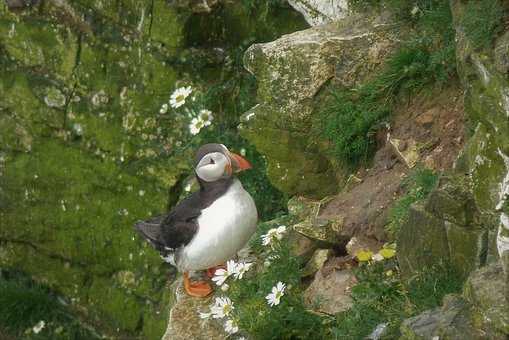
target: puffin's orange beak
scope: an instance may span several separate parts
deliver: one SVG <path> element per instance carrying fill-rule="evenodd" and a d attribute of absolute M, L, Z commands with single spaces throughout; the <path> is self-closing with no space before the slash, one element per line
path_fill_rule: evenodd
<path fill-rule="evenodd" d="M 234 172 L 238 172 L 252 168 L 251 164 L 245 159 L 239 155 L 232 152 L 229 152 L 229 154 Z"/>

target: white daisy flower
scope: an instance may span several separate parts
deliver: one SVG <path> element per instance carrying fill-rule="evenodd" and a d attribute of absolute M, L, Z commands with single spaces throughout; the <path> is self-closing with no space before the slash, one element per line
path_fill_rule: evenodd
<path fill-rule="evenodd" d="M 225 330 L 229 335 L 237 333 L 239 329 L 237 323 L 234 321 L 230 319 L 228 319 L 225 324 Z"/>
<path fill-rule="evenodd" d="M 232 301 L 227 297 L 217 297 L 213 306 L 211 306 L 211 312 L 214 319 L 223 318 L 231 313 L 234 308 Z"/>
<path fill-rule="evenodd" d="M 237 265 L 234 260 L 230 260 L 228 261 L 227 262 L 227 267 L 226 269 L 222 269 L 222 268 L 215 271 L 214 276 L 212 279 L 216 284 L 216 285 L 220 286 L 224 284 L 224 283 L 231 275 L 235 274 L 237 266 Z"/>
<path fill-rule="evenodd" d="M 41 320 L 32 328 L 32 329 L 35 334 L 36 334 L 40 333 L 45 326 L 45 321 Z"/>
<path fill-rule="evenodd" d="M 177 108 L 185 104 L 185 101 L 187 97 L 191 94 L 192 90 L 193 89 L 190 86 L 186 87 L 182 87 L 175 90 L 171 95 L 169 103 L 171 107 L 176 108 Z"/>
<path fill-rule="evenodd" d="M 162 114 L 163 114 L 167 113 L 168 109 L 168 104 L 164 103 L 166 104 L 162 104 L 162 105 L 159 112 Z"/>
<path fill-rule="evenodd" d="M 261 236 L 263 245 L 271 245 L 275 242 L 282 239 L 286 230 L 286 226 L 282 225 L 277 228 L 273 228 L 271 229 L 265 234 Z"/>
<path fill-rule="evenodd" d="M 194 135 L 198 134 L 203 127 L 205 127 L 205 122 L 200 118 L 194 118 L 191 121 L 190 125 L 189 123 L 189 130 L 192 135 Z"/>
<path fill-rule="evenodd" d="M 272 292 L 266 296 L 267 303 L 271 306 L 278 305 L 280 302 L 281 297 L 285 294 L 284 293 L 286 287 L 284 283 L 280 282 L 279 282 L 272 288 Z"/>
<path fill-rule="evenodd" d="M 199 113 L 199 118 L 204 122 L 204 126 L 209 126 L 211 123 L 213 119 L 213 116 L 211 111 L 206 109 L 202 109 Z"/>
<path fill-rule="evenodd" d="M 234 272 L 235 279 L 242 279 L 244 274 L 250 269 L 253 264 L 254 263 L 238 263 L 236 267 L 235 274 Z"/>

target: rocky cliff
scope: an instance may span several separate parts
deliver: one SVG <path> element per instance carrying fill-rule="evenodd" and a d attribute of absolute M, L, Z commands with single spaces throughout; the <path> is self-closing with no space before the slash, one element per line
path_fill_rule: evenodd
<path fill-rule="evenodd" d="M 227 1 L 153 1 L 147 4 L 136 1 L 121 3 L 77 1 L 7 2 L 0 7 L 0 111 L 0 267 L 19 270 L 57 290 L 82 318 L 111 336 L 135 336 L 170 339 L 274 338 L 431 339 L 506 339 L 509 335 L 509 39 L 507 7 L 502 1 L 288 1 L 312 27 L 285 5 L 244 1 L 242 8 Z M 231 272 L 212 297 L 201 301 L 183 295 L 179 278 L 129 230 L 134 219 L 159 213 L 185 194 L 192 146 L 213 138 L 239 142 L 265 172 L 271 184 L 249 177 L 243 178 L 265 215 L 248 247 L 240 251 Z M 203 89 L 218 77 L 222 82 L 207 96 L 217 99 L 214 109 L 224 116 L 216 133 L 189 139 L 186 121 L 159 113 L 172 88 L 189 83 Z M 291 198 L 284 209 L 278 205 L 283 196 Z M 272 185 L 281 193 L 263 196 Z M 241 62 L 249 74 L 230 66 Z M 257 20 L 251 15 L 256 7 L 263 9 Z M 268 32 L 260 22 L 280 27 Z"/>

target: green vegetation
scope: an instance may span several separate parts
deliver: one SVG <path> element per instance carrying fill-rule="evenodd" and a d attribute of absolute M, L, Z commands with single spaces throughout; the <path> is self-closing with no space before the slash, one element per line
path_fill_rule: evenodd
<path fill-rule="evenodd" d="M 291 218 L 287 217 L 278 218 L 278 223 L 268 222 L 260 225 L 256 235 L 252 242 L 251 246 L 259 260 L 256 269 L 252 269 L 248 276 L 243 279 L 229 282 L 230 287 L 226 294 L 233 301 L 238 324 L 240 329 L 245 331 L 256 339 L 325 339 L 329 333 L 333 319 L 322 317 L 309 311 L 305 306 L 302 299 L 301 272 L 301 264 L 298 258 L 290 255 L 290 248 L 287 236 L 279 241 L 275 241 L 268 245 L 262 245 L 261 236 L 273 228 L 277 228 L 283 223 L 291 222 Z M 278 282 L 284 282 L 286 288 L 280 304 L 273 306 L 268 305 L 266 297 Z"/>
<path fill-rule="evenodd" d="M 464 27 L 465 33 L 472 43 L 475 49 L 486 48 L 491 45 L 495 37 L 500 31 L 502 27 L 502 19 L 504 15 L 504 8 L 503 8 L 500 0 L 485 0 L 481 1 L 473 0 L 469 0 L 462 18 L 461 23 Z"/>
<path fill-rule="evenodd" d="M 283 216 L 272 222 L 261 224 L 258 232 L 251 245 L 257 259 L 254 269 L 250 270 L 243 279 L 226 281 L 230 288 L 223 294 L 232 300 L 234 308 L 232 319 L 238 324 L 239 328 L 257 339 L 363 339 L 373 331 L 378 324 L 388 323 L 384 338 L 393 340 L 399 336 L 399 326 L 403 320 L 440 305 L 443 297 L 447 294 L 460 292 L 462 285 L 462 278 L 446 263 L 418 272 L 406 282 L 401 279 L 396 259 L 393 255 L 380 261 L 374 261 L 369 258 L 353 270 L 359 282 L 352 289 L 353 306 L 350 310 L 331 316 L 316 313 L 303 304 L 301 271 L 302 265 L 297 258 L 290 255 L 287 230 L 281 240 L 275 240 L 269 244 L 262 244 L 261 236 L 285 224 L 293 224 L 291 217 Z M 279 305 L 269 306 L 266 297 L 279 280 L 287 285 Z"/>
<path fill-rule="evenodd" d="M 399 327 L 402 321 L 423 311 L 440 305 L 443 297 L 447 294 L 460 292 L 462 285 L 462 279 L 445 264 L 419 272 L 409 282 L 401 282 L 395 260 L 388 260 L 383 262 L 368 263 L 359 267 L 356 272 L 359 283 L 352 288 L 353 307 L 348 311 L 338 314 L 336 324 L 332 331 L 336 339 L 363 339 L 373 331 L 378 324 L 387 323 L 387 328 L 384 334 L 384 339 L 395 339 L 399 337 Z"/>
<path fill-rule="evenodd" d="M 85 340 L 100 339 L 99 335 L 90 329 L 84 328 L 82 323 L 73 316 L 63 299 L 58 297 L 45 286 L 38 284 L 19 274 L 7 273 L 0 272 L 0 332 L 5 331 L 11 336 L 18 338 L 29 339 L 51 340 L 64 339 Z M 41 330 L 37 332 L 33 330 L 41 320 L 43 325 Z"/>
<path fill-rule="evenodd" d="M 353 167 L 357 166 L 361 162 L 367 160 L 374 150 L 375 142 L 373 134 L 376 130 L 378 124 L 389 115 L 389 111 L 386 105 L 378 106 L 376 100 L 373 100 L 373 93 L 371 87 L 362 87 L 359 91 L 349 90 L 339 90 L 332 93 L 332 103 L 325 109 L 321 113 L 320 121 L 321 127 L 320 134 L 332 142 L 333 154 L 337 157 Z"/>
<path fill-rule="evenodd" d="M 389 217 L 389 222 L 386 227 L 386 231 L 392 236 L 396 236 L 401 227 L 406 221 L 408 217 L 409 209 L 411 205 L 426 198 L 429 194 L 436 186 L 438 182 L 438 175 L 430 169 L 418 168 L 403 181 L 403 187 L 407 193 L 398 199 L 390 210 Z"/>
<path fill-rule="evenodd" d="M 414 15 L 410 14 L 414 1 L 391 1 L 389 8 L 407 20 L 414 29 L 400 47 L 387 61 L 384 71 L 372 80 L 353 89 L 332 89 L 332 99 L 320 114 L 318 126 L 318 135 L 323 135 L 330 144 L 331 153 L 354 168 L 368 161 L 374 150 L 376 131 L 384 121 L 389 118 L 393 105 L 402 94 L 415 94 L 429 87 L 445 85 L 455 74 L 455 56 L 454 33 L 451 14 L 448 2 L 431 0 L 419 1 Z M 354 5 L 369 4 L 370 2 L 355 1 Z"/>

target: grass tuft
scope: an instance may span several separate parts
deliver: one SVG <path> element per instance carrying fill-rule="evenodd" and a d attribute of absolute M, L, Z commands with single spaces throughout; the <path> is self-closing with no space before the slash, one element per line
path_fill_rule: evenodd
<path fill-rule="evenodd" d="M 451 13 L 448 2 L 432 0 L 414 2 L 405 0 L 394 0 L 385 2 L 386 6 L 413 25 L 414 31 L 402 45 L 387 61 L 384 71 L 372 80 L 354 89 L 333 89 L 331 102 L 324 108 L 319 116 L 318 131 L 329 143 L 332 154 L 353 168 L 369 160 L 374 151 L 376 130 L 389 118 L 393 105 L 399 96 L 406 93 L 414 94 L 428 87 L 443 86 L 456 74 L 454 32 Z M 354 0 L 354 6 L 368 5 L 372 6 L 379 2 Z M 415 14 L 410 14 L 415 6 L 417 9 Z"/>
<path fill-rule="evenodd" d="M 407 221 L 409 214 L 409 209 L 412 204 L 425 199 L 436 186 L 438 182 L 438 175 L 430 169 L 418 168 L 403 181 L 403 186 L 407 193 L 398 199 L 390 210 L 389 215 L 389 222 L 385 228 L 390 236 L 395 237 L 401 228 L 402 225 Z"/>

